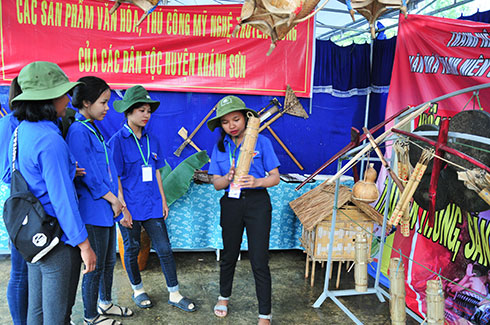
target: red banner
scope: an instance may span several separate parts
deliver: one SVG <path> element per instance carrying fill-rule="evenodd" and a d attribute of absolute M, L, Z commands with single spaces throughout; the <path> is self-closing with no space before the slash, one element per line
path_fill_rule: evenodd
<path fill-rule="evenodd" d="M 1 8 L 2 84 L 7 85 L 27 63 L 37 60 L 51 61 L 59 64 L 72 80 L 90 74 L 103 78 L 114 88 L 127 88 L 135 84 L 140 84 L 152 90 L 268 95 L 275 96 L 284 95 L 288 83 L 299 97 L 309 97 L 311 92 L 312 57 L 314 41 L 313 18 L 296 26 L 277 46 L 270 56 L 266 56 L 270 43 L 270 37 L 247 25 L 240 28 L 235 38 L 230 36 L 240 16 L 241 5 L 181 6 L 158 6 L 139 27 L 135 26 L 144 12 L 134 5 L 122 4 L 114 14 L 110 16 L 109 11 L 114 2 L 95 0 L 34 0 L 12 1 L 0 0 Z"/>
<path fill-rule="evenodd" d="M 433 227 L 426 222 L 427 212 L 414 203 L 410 212 L 410 237 L 404 237 L 399 228 L 392 239 L 391 257 L 399 257 L 401 251 L 406 273 L 406 298 L 407 306 L 422 316 L 426 315 L 425 293 L 427 280 L 437 279 L 441 275 L 445 300 L 446 323 L 459 324 L 486 324 L 481 317 L 490 317 L 490 310 L 484 301 L 490 292 L 489 279 L 487 273 L 490 268 L 489 229 L 490 211 L 475 213 L 467 213 L 453 203 L 436 213 Z M 468 87 L 490 82 L 490 25 L 466 21 L 414 15 L 409 15 L 406 19 L 401 14 L 395 58 L 387 106 L 386 115 L 390 116 L 409 104 L 415 106 L 443 95 Z M 480 90 L 478 97 L 472 97 L 472 92 L 453 97 L 439 102 L 415 120 L 415 127 L 425 124 L 439 124 L 441 117 L 450 117 L 463 110 L 482 107 L 486 112 L 490 111 L 490 89 Z M 397 194 L 392 194 L 391 211 L 396 203 Z M 481 268 L 477 273 L 475 264 Z M 386 258 L 382 264 L 388 264 Z"/>

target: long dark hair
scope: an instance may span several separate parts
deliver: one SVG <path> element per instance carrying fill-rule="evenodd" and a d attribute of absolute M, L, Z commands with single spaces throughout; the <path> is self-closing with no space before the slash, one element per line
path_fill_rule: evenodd
<path fill-rule="evenodd" d="M 97 100 L 103 92 L 110 88 L 108 84 L 102 79 L 94 76 L 87 76 L 79 79 L 78 81 L 83 83 L 75 87 L 73 94 L 72 101 L 72 105 L 80 110 L 84 108 L 83 102 L 86 101 L 93 103 L 97 101 Z"/>
<path fill-rule="evenodd" d="M 220 133 L 220 137 L 217 144 L 218 148 L 218 149 L 220 152 L 224 152 L 226 151 L 224 145 L 224 138 L 226 137 L 226 133 L 221 126 L 221 120 L 220 123 L 220 128 L 219 126 Z M 244 111 L 242 110 L 241 110 L 237 112 L 239 112 L 244 116 L 245 120 L 245 127 L 248 123 L 248 118 Z"/>
<path fill-rule="evenodd" d="M 14 116 L 20 121 L 26 120 L 32 122 L 37 122 L 43 120 L 56 121 L 57 117 L 57 113 L 53 103 L 52 99 L 48 100 L 32 101 L 21 101 L 13 103 L 14 109 Z"/>

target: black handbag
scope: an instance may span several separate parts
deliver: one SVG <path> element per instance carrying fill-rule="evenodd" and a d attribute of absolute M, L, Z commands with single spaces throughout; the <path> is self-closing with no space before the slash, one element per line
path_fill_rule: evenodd
<path fill-rule="evenodd" d="M 20 171 L 15 168 L 15 163 L 17 155 L 17 139 L 18 127 L 14 132 L 12 165 L 11 188 L 10 196 L 6 201 L 4 205 L 3 217 L 10 239 L 15 247 L 27 262 L 34 263 L 38 261 L 49 253 L 52 249 L 56 247 L 60 241 L 63 233 L 57 219 L 47 214 L 46 213 L 41 203 L 30 191 L 26 182 Z"/>

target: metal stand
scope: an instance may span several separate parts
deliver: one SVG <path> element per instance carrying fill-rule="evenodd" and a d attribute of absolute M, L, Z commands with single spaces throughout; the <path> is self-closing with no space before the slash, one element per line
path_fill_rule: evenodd
<path fill-rule="evenodd" d="M 332 223 L 330 233 L 330 238 L 327 265 L 323 293 L 317 299 L 313 305 L 313 308 L 319 308 L 324 301 L 329 297 L 355 324 L 364 324 L 358 320 L 352 312 L 337 299 L 337 297 L 346 296 L 350 296 L 372 294 L 376 294 L 376 295 L 380 302 L 385 302 L 384 296 L 389 299 L 390 297 L 388 293 L 380 287 L 379 282 L 381 271 L 381 261 L 385 239 L 385 231 L 381 232 L 381 236 L 380 249 L 378 253 L 378 261 L 376 271 L 375 283 L 373 288 L 368 288 L 366 292 L 358 292 L 352 289 L 346 290 L 329 290 L 329 275 L 331 271 L 332 263 L 331 259 L 333 251 L 334 237 L 337 212 L 338 191 L 341 182 L 337 179 L 335 189 L 334 204 L 332 216 Z M 393 182 L 391 177 L 388 177 L 387 191 L 383 222 L 382 229 L 386 229 L 386 225 L 389 208 L 389 203 L 388 201 L 391 195 L 392 184 Z M 406 307 L 407 313 L 419 323 L 423 323 L 423 319 Z M 337 170 L 341 170 L 341 159 L 339 159 Z M 393 154 L 390 162 L 393 163 Z"/>

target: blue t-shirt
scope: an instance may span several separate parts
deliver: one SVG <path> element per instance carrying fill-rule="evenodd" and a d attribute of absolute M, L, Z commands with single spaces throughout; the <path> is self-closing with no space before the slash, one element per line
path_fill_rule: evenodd
<path fill-rule="evenodd" d="M 85 168 L 86 175 L 75 178 L 75 184 L 79 199 L 80 213 L 85 224 L 108 227 L 113 226 L 115 221 L 112 208 L 110 203 L 101 197 L 111 191 L 117 198 L 118 194 L 118 185 L 117 172 L 112 157 L 112 153 L 110 147 L 93 125 L 88 122 L 83 123 L 79 121 L 75 121 L 70 127 L 66 139 L 66 141 L 80 168 Z M 86 119 L 83 115 L 76 113 L 75 118 L 82 121 Z"/>
<path fill-rule="evenodd" d="M 13 115 L 13 113 L 10 113 L 0 119 L 0 173 L 0 179 L 5 181 L 9 181 L 6 178 L 6 174 L 10 172 L 10 166 L 8 160 L 12 153 L 9 150 L 9 146 L 10 140 L 15 129 L 19 125 L 19 121 Z"/>
<path fill-rule="evenodd" d="M 280 163 L 273 149 L 272 144 L 268 138 L 260 134 L 259 133 L 251 166 L 248 174 L 253 176 L 256 178 L 262 178 L 266 176 L 265 173 L 270 171 L 280 166 Z M 225 152 L 219 151 L 217 144 L 214 146 L 211 158 L 211 161 L 208 172 L 210 174 L 222 176 L 228 173 L 234 156 L 235 160 L 235 167 L 239 159 L 239 154 L 241 145 L 237 147 L 229 135 L 226 135 L 224 139 L 224 144 Z M 228 191 L 229 187 L 225 190 Z"/>
<path fill-rule="evenodd" d="M 162 168 L 165 164 L 158 138 L 147 133 L 146 129 L 142 129 L 142 135 L 140 139 L 135 139 L 127 124 L 111 137 L 109 143 L 113 150 L 114 161 L 117 169 L 117 174 L 120 178 L 124 197 L 127 207 L 132 216 L 133 220 L 142 221 L 152 218 L 163 218 L 162 200 L 155 173 L 157 169 Z M 142 168 L 145 164 L 143 157 L 147 160 L 148 165 L 152 167 L 152 180 L 147 182 L 142 182 Z"/>
<path fill-rule="evenodd" d="M 79 212 L 76 193 L 73 182 L 76 170 L 75 160 L 71 154 L 67 145 L 62 137 L 59 129 L 53 121 L 42 121 L 36 122 L 22 121 L 19 126 L 18 135 L 18 168 L 28 184 L 29 189 L 41 202 L 47 214 L 57 218 L 63 231 L 62 241 L 72 246 L 78 245 L 87 238 L 87 232 Z M 12 140 L 9 146 L 9 153 L 12 149 Z M 9 154 L 9 165 L 12 158 Z"/>

